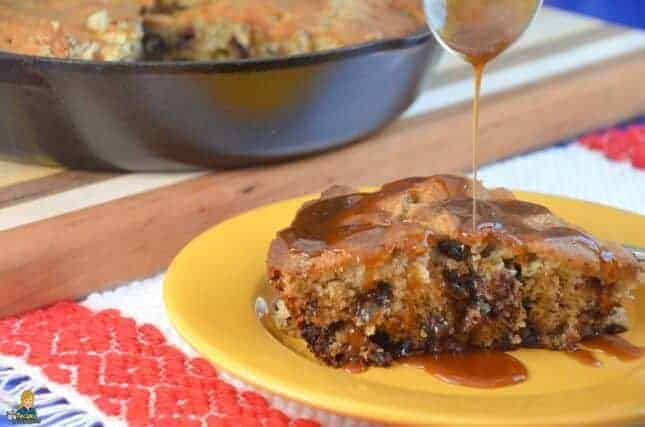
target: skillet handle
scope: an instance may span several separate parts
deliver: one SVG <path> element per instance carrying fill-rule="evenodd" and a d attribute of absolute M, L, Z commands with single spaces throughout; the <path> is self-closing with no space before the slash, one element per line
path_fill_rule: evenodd
<path fill-rule="evenodd" d="M 0 53 L 0 83 L 12 84 L 21 87 L 26 87 L 51 90 L 50 86 L 44 78 L 38 72 L 34 72 L 33 67 L 33 62 L 17 56 Z"/>

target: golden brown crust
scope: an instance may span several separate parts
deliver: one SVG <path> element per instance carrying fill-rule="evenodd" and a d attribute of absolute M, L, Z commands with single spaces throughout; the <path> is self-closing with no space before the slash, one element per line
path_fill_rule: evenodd
<path fill-rule="evenodd" d="M 0 50 L 30 55 L 92 60 L 111 60 L 134 59 L 140 56 L 140 43 L 142 35 L 140 12 L 142 7 L 151 5 L 153 0 L 0 0 Z"/>
<path fill-rule="evenodd" d="M 277 56 L 311 52 L 358 44 L 373 40 L 407 35 L 419 30 L 423 26 L 424 20 L 421 2 L 416 0 L 271 0 L 260 2 L 253 0 L 210 0 L 185 3 L 173 1 L 163 3 L 163 13 L 149 14 L 145 21 L 146 28 L 150 33 L 159 35 L 171 49 L 173 55 L 191 59 L 205 59 Z M 168 6 L 181 6 L 170 14 L 166 13 Z"/>
<path fill-rule="evenodd" d="M 280 56 L 311 52 L 356 44 L 376 39 L 403 36 L 418 30 L 424 23 L 421 0 L 217 0 L 0 0 L 0 50 L 30 55 L 92 60 L 131 60 L 143 58 L 142 43 L 152 38 L 150 59 L 182 59 L 193 60 Z M 143 19 L 148 37 L 144 40 L 142 25 Z"/>

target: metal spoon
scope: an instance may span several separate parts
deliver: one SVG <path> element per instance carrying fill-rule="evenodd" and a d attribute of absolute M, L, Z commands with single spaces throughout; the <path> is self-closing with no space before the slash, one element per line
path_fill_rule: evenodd
<path fill-rule="evenodd" d="M 429 26 L 438 41 L 450 52 L 462 57 L 474 65 L 482 65 L 495 57 L 516 41 L 531 24 L 542 4 L 542 0 L 424 0 L 426 15 Z"/>

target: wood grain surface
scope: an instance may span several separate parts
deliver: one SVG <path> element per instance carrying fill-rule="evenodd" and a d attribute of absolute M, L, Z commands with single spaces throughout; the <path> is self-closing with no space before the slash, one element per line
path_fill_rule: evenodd
<path fill-rule="evenodd" d="M 0 209 L 6 206 L 23 202 L 45 196 L 58 193 L 81 186 L 108 179 L 116 175 L 113 173 L 105 173 L 78 171 L 63 171 L 47 176 L 22 182 L 0 189 Z"/>
<path fill-rule="evenodd" d="M 76 298 L 138 277 L 148 276 L 165 269 L 175 254 L 190 240 L 204 230 L 237 213 L 266 203 L 321 190 L 335 183 L 358 185 L 378 184 L 405 176 L 469 170 L 471 152 L 470 105 L 464 104 L 450 109 L 401 121 L 367 140 L 340 150 L 282 165 L 210 174 L 174 185 L 1 232 L 0 239 L 3 255 L 0 260 L 0 317 L 17 313 L 62 299 Z M 481 160 L 485 163 L 540 147 L 603 126 L 645 113 L 645 98 L 642 93 L 645 52 L 602 63 L 571 75 L 566 75 L 487 98 L 483 101 L 481 123 L 482 135 Z"/>

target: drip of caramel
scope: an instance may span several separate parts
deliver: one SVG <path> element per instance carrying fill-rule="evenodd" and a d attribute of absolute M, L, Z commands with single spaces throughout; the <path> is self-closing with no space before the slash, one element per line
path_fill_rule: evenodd
<path fill-rule="evenodd" d="M 473 144 L 472 156 L 473 189 L 476 189 L 475 183 L 477 179 L 479 143 L 479 113 L 481 85 L 485 66 L 521 36 L 531 22 L 540 4 L 540 0 L 430 0 L 427 10 L 430 23 L 436 34 L 445 47 L 463 58 L 473 66 L 474 78 L 473 116 L 472 124 Z M 472 223 L 472 231 L 476 229 L 478 223 L 476 212 L 477 197 L 474 193 L 472 201 L 473 208 Z"/>
<path fill-rule="evenodd" d="M 583 342 L 583 345 L 588 348 L 600 350 L 617 358 L 622 361 L 633 361 L 645 357 L 645 347 L 640 347 L 633 344 L 624 338 L 614 335 L 603 335 L 601 336 L 592 338 Z"/>
<path fill-rule="evenodd" d="M 350 374 L 358 374 L 364 372 L 368 369 L 365 365 L 358 363 L 351 363 L 343 367 L 344 371 Z"/>
<path fill-rule="evenodd" d="M 566 352 L 565 353 L 567 356 L 579 362 L 584 365 L 590 366 L 597 367 L 597 368 L 602 367 L 602 364 L 595 356 L 591 351 L 583 349 L 577 349 L 577 350 Z"/>
<path fill-rule="evenodd" d="M 473 190 L 472 201 L 472 231 L 475 232 L 477 225 L 477 196 L 476 187 L 478 171 L 478 164 L 479 140 L 480 136 L 479 131 L 479 112 L 481 88 L 485 63 L 473 64 L 474 76 L 474 93 L 473 102 L 472 125 L 472 135 L 473 140 L 472 159 L 473 182 L 472 186 Z"/>

